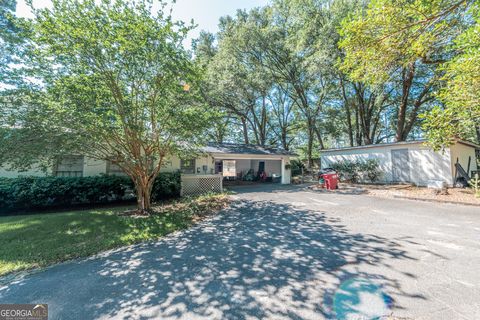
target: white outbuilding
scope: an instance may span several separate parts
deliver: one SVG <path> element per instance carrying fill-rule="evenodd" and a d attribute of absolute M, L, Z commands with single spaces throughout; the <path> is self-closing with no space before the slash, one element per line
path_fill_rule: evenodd
<path fill-rule="evenodd" d="M 427 185 L 432 181 L 441 181 L 450 186 L 454 185 L 456 178 L 460 173 L 458 172 L 459 164 L 469 176 L 472 176 L 472 171 L 477 171 L 477 157 L 480 151 L 480 145 L 465 141 L 457 140 L 454 144 L 442 151 L 435 151 L 428 147 L 423 139 L 420 141 L 414 141 L 351 147 L 323 150 L 321 152 L 321 164 L 322 168 L 327 168 L 338 162 L 348 160 L 348 161 L 375 159 L 378 161 L 380 170 L 382 174 L 378 182 L 383 183 L 410 183 L 421 186 Z"/>

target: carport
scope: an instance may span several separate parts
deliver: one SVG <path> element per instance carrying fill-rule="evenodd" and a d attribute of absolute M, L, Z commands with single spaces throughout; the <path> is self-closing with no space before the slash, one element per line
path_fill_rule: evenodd
<path fill-rule="evenodd" d="M 254 145 L 226 144 L 211 144 L 204 149 L 212 157 L 215 167 L 215 174 L 221 174 L 225 180 L 232 181 L 240 181 L 253 182 L 257 181 L 270 182 L 275 182 L 285 184 L 290 184 L 291 177 L 290 166 L 290 158 L 296 155 L 281 148 L 273 148 Z"/>

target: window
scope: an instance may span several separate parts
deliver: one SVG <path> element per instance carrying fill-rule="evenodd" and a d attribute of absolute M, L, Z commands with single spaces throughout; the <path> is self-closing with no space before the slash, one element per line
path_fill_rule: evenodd
<path fill-rule="evenodd" d="M 83 177 L 84 156 L 64 156 L 57 160 L 57 163 L 54 172 L 55 176 L 60 177 Z"/>
<path fill-rule="evenodd" d="M 108 161 L 107 164 L 107 175 L 118 176 L 126 176 L 126 173 L 116 164 L 110 161 Z"/>
<path fill-rule="evenodd" d="M 194 174 L 195 172 L 195 159 L 181 159 L 180 162 L 180 169 L 182 173 L 189 174 Z"/>

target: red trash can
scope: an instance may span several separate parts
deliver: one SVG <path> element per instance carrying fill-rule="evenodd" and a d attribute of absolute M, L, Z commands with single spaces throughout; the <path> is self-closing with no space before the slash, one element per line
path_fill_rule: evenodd
<path fill-rule="evenodd" d="M 325 187 L 329 190 L 333 190 L 338 189 L 338 182 L 339 178 L 337 173 L 332 173 L 330 174 L 323 174 L 323 177 L 325 181 Z"/>

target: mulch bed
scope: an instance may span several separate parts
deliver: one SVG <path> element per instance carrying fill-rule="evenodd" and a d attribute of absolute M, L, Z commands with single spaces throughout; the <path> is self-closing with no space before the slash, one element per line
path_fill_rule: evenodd
<path fill-rule="evenodd" d="M 452 188 L 448 189 L 446 194 L 438 194 L 435 190 L 424 187 L 418 187 L 409 185 L 407 186 L 391 186 L 382 189 L 377 187 L 373 188 L 367 185 L 368 194 L 376 196 L 380 196 L 392 198 L 401 198 L 413 200 L 431 201 L 435 202 L 456 204 L 475 205 L 480 206 L 480 198 L 475 197 L 474 191 L 470 189 Z"/>
<path fill-rule="evenodd" d="M 188 198 L 174 201 L 170 201 L 159 204 L 152 205 L 152 210 L 150 215 L 140 213 L 137 209 L 129 210 L 122 213 L 119 215 L 137 218 L 147 218 L 152 215 L 157 215 L 183 213 L 188 213 L 192 215 L 193 221 L 197 221 L 202 220 L 206 217 L 216 213 L 221 210 L 227 208 L 230 202 L 230 198 L 225 194 L 220 194 L 216 195 L 201 196 L 194 198 Z"/>
<path fill-rule="evenodd" d="M 475 197 L 475 194 L 472 189 L 451 188 L 447 190 L 446 194 L 439 193 L 433 189 L 408 185 L 352 185 L 342 184 L 340 188 L 345 187 L 363 188 L 367 194 L 374 196 L 390 198 L 430 201 L 445 203 L 476 205 L 480 206 L 480 198 Z"/>
<path fill-rule="evenodd" d="M 448 189 L 446 194 L 439 194 L 432 189 L 424 187 L 420 187 L 409 185 L 382 185 L 356 184 L 340 183 L 338 190 L 327 190 L 315 185 L 309 187 L 312 191 L 323 193 L 353 194 L 357 195 L 362 194 L 379 197 L 403 199 L 426 201 L 444 203 L 480 206 L 480 198 L 475 197 L 474 191 L 470 189 L 452 188 Z"/>

